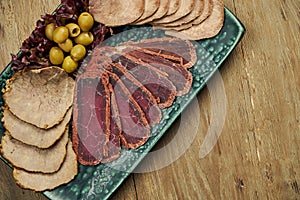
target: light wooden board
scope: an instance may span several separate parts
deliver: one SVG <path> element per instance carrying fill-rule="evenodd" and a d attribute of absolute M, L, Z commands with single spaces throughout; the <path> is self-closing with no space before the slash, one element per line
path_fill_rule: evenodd
<path fill-rule="evenodd" d="M 113 195 L 112 199 L 300 199 L 300 28 L 300 0 L 281 1 L 269 0 L 245 1 L 225 0 L 225 5 L 236 14 L 246 27 L 247 31 L 242 41 L 225 62 L 220 71 L 226 91 L 227 106 L 225 123 L 217 144 L 209 155 L 202 159 L 199 158 L 199 150 L 208 129 L 213 119 L 211 113 L 212 106 L 209 91 L 206 87 L 197 97 L 199 109 L 195 110 L 191 105 L 184 113 L 185 117 L 178 120 L 158 143 L 156 149 L 164 148 L 176 135 L 181 126 L 193 127 L 197 132 L 195 139 L 191 138 L 191 144 L 183 155 L 176 161 L 164 168 L 152 172 L 132 174 Z M 0 5 L 0 65 L 2 70 L 10 60 L 10 53 L 16 53 L 23 40 L 28 37 L 40 15 L 54 10 L 61 1 L 55 0 L 42 1 L 38 0 L 1 0 Z M 12 170 L 0 161 L 0 199 L 47 199 L 40 194 L 20 189 L 16 186 L 12 177 Z M 194 117 L 197 113 L 201 116 L 199 122 Z M 172 155 L 173 149 L 166 154 Z"/>

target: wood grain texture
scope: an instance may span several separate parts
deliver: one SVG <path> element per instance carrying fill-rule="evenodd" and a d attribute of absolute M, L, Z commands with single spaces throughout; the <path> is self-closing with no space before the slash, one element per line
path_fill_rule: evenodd
<path fill-rule="evenodd" d="M 161 169 L 150 172 L 132 174 L 113 195 L 112 199 L 279 199 L 300 199 L 300 0 L 281 1 L 269 0 L 246 1 L 224 0 L 225 4 L 246 26 L 247 31 L 242 41 L 224 63 L 220 71 L 226 91 L 227 106 L 225 123 L 220 137 L 217 144 L 211 152 L 203 159 L 199 159 L 199 150 L 207 131 L 213 120 L 211 110 L 214 106 L 211 102 L 209 88 L 204 88 L 197 97 L 198 110 L 190 105 L 182 115 L 158 143 L 154 150 L 159 150 L 165 147 L 179 134 L 187 134 L 189 130 L 196 130 L 195 138 L 184 138 L 192 143 L 180 158 L 171 164 Z M 41 1 L 37 0 L 0 0 L 0 7 L 0 65 L 2 70 L 10 60 L 10 53 L 16 53 L 22 42 L 28 36 L 35 26 L 35 21 L 46 12 L 51 12 L 59 4 L 58 0 Z M 11 169 L 0 161 L 0 199 L 46 199 L 42 195 L 18 188 L 13 181 Z M 176 148 L 170 148 L 159 158 L 168 158 L 181 147 L 178 140 Z M 199 113 L 200 119 L 194 117 Z"/>

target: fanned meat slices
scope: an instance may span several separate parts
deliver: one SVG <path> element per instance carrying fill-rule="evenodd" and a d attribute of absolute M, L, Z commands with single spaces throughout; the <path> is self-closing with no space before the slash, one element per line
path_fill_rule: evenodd
<path fill-rule="evenodd" d="M 133 49 L 129 48 L 124 48 L 124 46 L 127 47 L 127 46 L 132 47 L 137 47 L 139 48 L 146 53 L 156 56 L 164 58 L 181 65 L 186 68 L 188 68 L 192 67 L 195 63 L 197 59 L 195 48 L 191 42 L 190 41 L 176 38 L 153 38 L 155 39 L 151 39 L 143 40 L 139 42 L 127 42 L 122 44 L 121 52 L 131 51 Z"/>
<path fill-rule="evenodd" d="M 187 69 L 196 63 L 196 54 L 193 46 L 190 42 L 177 39 L 168 38 L 164 39 L 151 39 L 140 42 L 127 42 L 118 47 L 113 47 L 101 46 L 94 49 L 85 60 L 77 77 L 76 84 L 74 104 L 73 129 L 73 145 L 80 163 L 86 165 L 94 165 L 109 162 L 116 159 L 120 156 L 121 144 L 128 148 L 137 148 L 144 144 L 150 137 L 150 126 L 159 122 L 161 118 L 161 112 L 160 108 L 165 108 L 171 105 L 176 95 L 182 95 L 188 92 L 191 86 L 192 80 L 192 75 Z"/>
<path fill-rule="evenodd" d="M 110 71 L 114 73 L 118 76 L 120 82 L 121 80 L 122 82 L 130 94 L 133 98 L 139 105 L 145 114 L 147 120 L 149 124 L 155 124 L 159 122 L 161 118 L 161 111 L 157 104 L 157 102 L 155 98 L 151 92 L 147 89 L 146 90 L 145 86 L 138 81 L 123 68 L 120 64 L 116 63 L 112 65 L 111 64 L 111 69 Z"/>
<path fill-rule="evenodd" d="M 157 70 L 146 65 L 142 65 L 135 62 L 131 60 L 120 54 L 115 54 L 111 55 L 113 58 L 113 62 L 119 63 L 125 69 L 141 83 L 145 87 L 151 92 L 157 101 L 159 107 L 163 108 L 167 107 L 171 105 L 175 97 L 176 89 L 173 83 L 165 76 L 160 73 L 161 71 Z"/>
<path fill-rule="evenodd" d="M 138 104 L 133 98 L 130 93 L 122 82 L 120 81 L 118 76 L 108 71 L 110 78 L 110 82 L 112 86 L 112 92 L 115 98 L 115 101 L 119 110 L 118 114 L 120 118 L 121 122 L 122 129 L 122 133 L 120 137 L 123 144 L 126 148 L 132 148 L 134 149 L 144 144 L 148 139 L 150 135 L 150 126 L 146 118 L 145 114 Z"/>
<path fill-rule="evenodd" d="M 176 89 L 176 96 L 180 96 L 186 94 L 189 90 L 191 86 L 192 82 L 192 74 L 188 70 L 181 66 L 177 64 L 163 58 L 157 56 L 153 56 L 144 52 L 139 50 L 134 50 L 136 51 L 132 51 L 125 53 L 127 54 L 123 55 L 137 63 L 139 63 L 143 65 L 149 65 L 154 68 L 161 71 L 162 73 L 167 74 L 168 79 L 175 85 Z"/>

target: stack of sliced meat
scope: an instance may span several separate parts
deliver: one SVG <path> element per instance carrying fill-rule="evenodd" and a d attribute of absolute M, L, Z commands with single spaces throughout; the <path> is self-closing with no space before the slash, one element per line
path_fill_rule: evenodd
<path fill-rule="evenodd" d="M 72 143 L 68 136 L 68 125 L 71 119 L 73 98 L 75 81 L 67 75 L 65 71 L 57 67 L 48 67 L 43 69 L 33 70 L 25 70 L 17 72 L 12 78 L 7 81 L 3 96 L 5 103 L 2 120 L 6 131 L 1 141 L 1 154 L 15 167 L 13 172 L 16 182 L 20 187 L 37 191 L 42 191 L 48 189 L 52 189 L 73 179 L 77 172 L 77 163 L 76 156 L 72 148 Z"/>
<path fill-rule="evenodd" d="M 224 4 L 222 0 L 130 0 L 132 1 L 116 0 L 111 1 L 103 0 L 89 0 L 90 7 L 90 11 L 93 15 L 96 21 L 112 27 L 130 24 L 131 25 L 142 25 L 150 23 L 156 28 L 167 30 L 166 34 L 182 38 L 194 40 L 198 40 L 206 38 L 210 38 L 218 34 L 222 27 L 224 22 Z"/>
<path fill-rule="evenodd" d="M 144 144 L 150 136 L 150 126 L 159 123 L 162 117 L 161 108 L 165 108 L 171 106 L 176 96 L 180 96 L 186 94 L 190 89 L 192 82 L 192 74 L 187 70 L 195 64 L 197 58 L 195 49 L 191 42 L 184 40 L 173 38 L 158 38 L 156 39 L 150 39 L 138 42 L 128 42 L 116 47 L 101 46 L 94 49 L 86 59 L 82 66 L 76 81 L 73 118 L 73 146 L 80 163 L 86 165 L 94 165 L 109 162 L 119 157 L 122 143 L 127 148 L 137 148 Z"/>

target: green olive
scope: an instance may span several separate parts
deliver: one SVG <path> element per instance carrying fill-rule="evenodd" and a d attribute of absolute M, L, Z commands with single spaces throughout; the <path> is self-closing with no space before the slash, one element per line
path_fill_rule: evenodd
<path fill-rule="evenodd" d="M 50 62 L 54 65 L 59 65 L 63 62 L 64 58 L 64 54 L 62 50 L 58 47 L 53 47 L 50 49 L 49 56 Z"/>
<path fill-rule="evenodd" d="M 84 46 L 80 44 L 78 44 L 74 46 L 71 50 L 70 54 L 71 58 L 75 61 L 78 61 L 83 59 L 86 53 L 86 50 Z"/>
<path fill-rule="evenodd" d="M 78 19 L 78 24 L 82 31 L 88 31 L 93 27 L 94 21 L 94 20 L 91 14 L 87 12 L 82 12 L 84 13 L 81 13 Z"/>
<path fill-rule="evenodd" d="M 78 65 L 79 64 L 75 61 L 69 56 L 67 56 L 64 60 L 62 66 L 62 67 L 67 73 L 71 73 L 75 71 L 77 69 Z"/>
<path fill-rule="evenodd" d="M 68 38 L 65 42 L 61 43 L 58 44 L 59 47 L 65 52 L 70 52 L 73 47 L 73 43 L 71 39 Z"/>
<path fill-rule="evenodd" d="M 81 44 L 86 46 L 92 43 L 94 39 L 94 37 L 92 33 L 90 32 L 83 32 L 78 36 L 76 37 L 74 41 L 78 44 Z"/>
<path fill-rule="evenodd" d="M 68 28 L 67 28 L 64 26 L 60 26 L 56 28 L 55 29 L 53 33 L 53 41 L 57 43 L 63 43 L 69 36 L 69 32 Z"/>
<path fill-rule="evenodd" d="M 55 29 L 55 24 L 53 23 L 51 23 L 47 25 L 45 29 L 45 34 L 48 39 L 52 41 L 53 39 L 53 33 Z"/>
<path fill-rule="evenodd" d="M 76 24 L 74 23 L 70 23 L 65 26 L 68 28 L 70 37 L 77 37 L 80 33 L 80 27 Z"/>

